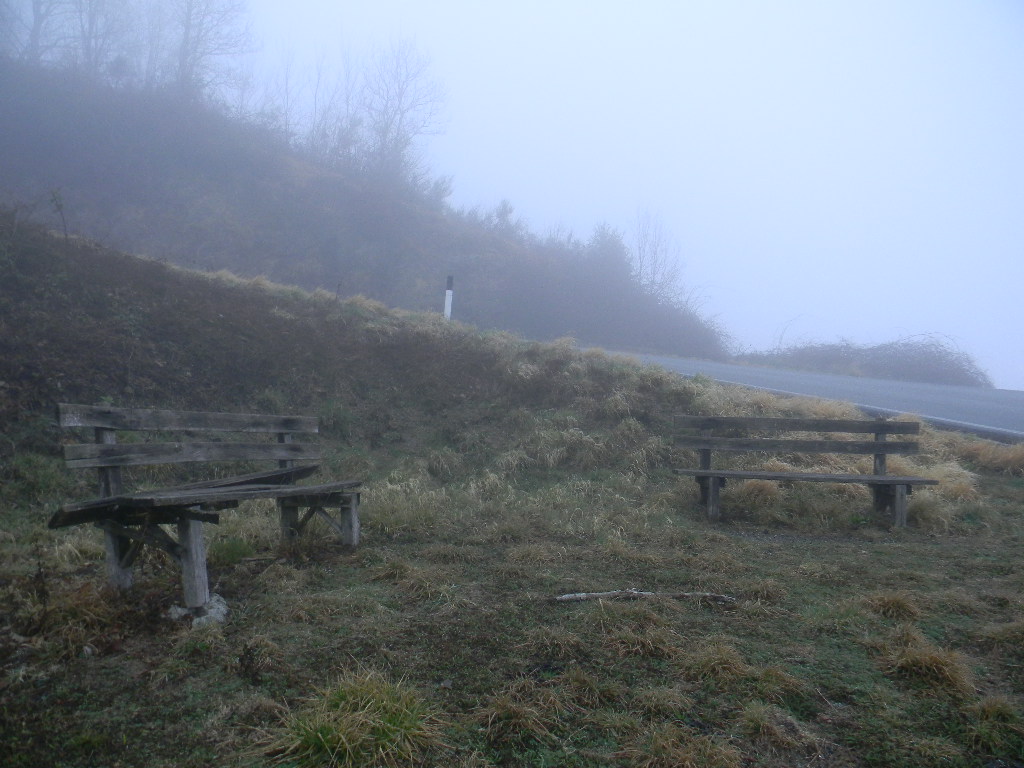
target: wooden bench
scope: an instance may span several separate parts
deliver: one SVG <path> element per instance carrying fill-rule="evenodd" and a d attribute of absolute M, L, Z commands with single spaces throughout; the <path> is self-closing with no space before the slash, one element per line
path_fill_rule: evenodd
<path fill-rule="evenodd" d="M 675 436 L 675 444 L 697 450 L 700 466 L 695 469 L 674 469 L 677 474 L 695 477 L 700 487 L 701 503 L 706 506 L 708 519 L 717 521 L 720 516 L 720 490 L 729 479 L 758 479 L 778 481 L 801 481 L 839 483 L 861 483 L 872 487 L 875 511 L 893 510 L 895 527 L 905 527 L 907 516 L 907 498 L 915 485 L 935 485 L 938 481 L 924 477 L 887 475 L 886 460 L 888 454 L 913 454 L 918 452 L 918 443 L 910 441 L 888 441 L 889 435 L 919 434 L 920 423 L 904 421 L 798 418 L 680 416 L 675 419 L 676 429 L 689 431 Z M 712 455 L 714 451 L 819 454 L 855 454 L 874 455 L 873 474 L 849 474 L 712 468 Z M 872 440 L 783 438 L 772 436 L 750 436 L 754 433 L 784 434 L 793 432 L 873 435 Z"/>
<path fill-rule="evenodd" d="M 57 415 L 60 427 L 93 429 L 94 442 L 64 445 L 64 456 L 68 468 L 97 468 L 100 486 L 97 499 L 63 505 L 48 521 L 51 529 L 92 522 L 105 531 L 107 572 L 112 585 L 123 590 L 132 585 L 132 564 L 146 544 L 169 553 L 181 566 L 186 608 L 201 609 L 210 599 L 202 523 L 219 523 L 218 510 L 236 507 L 241 501 L 262 498 L 275 499 L 279 509 L 282 542 L 290 543 L 316 515 L 332 527 L 344 543 L 355 547 L 359 539 L 359 481 L 349 481 L 301 486 L 295 482 L 316 473 L 321 453 L 318 445 L 294 440 L 295 436 L 317 434 L 319 425 L 315 417 L 171 411 L 60 404 Z M 121 468 L 192 462 L 254 462 L 276 462 L 274 469 L 159 489 L 124 493 Z M 157 433 L 156 442 L 117 442 L 118 431 Z M 207 441 L 168 442 L 165 433 L 206 433 Z M 167 525 L 176 527 L 177 540 L 163 526 Z"/>

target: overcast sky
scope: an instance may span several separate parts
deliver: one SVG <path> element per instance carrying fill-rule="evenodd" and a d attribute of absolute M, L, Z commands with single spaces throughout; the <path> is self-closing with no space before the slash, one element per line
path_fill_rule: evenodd
<path fill-rule="evenodd" d="M 481 0 L 288 0 L 250 0 L 254 29 L 269 62 L 291 51 L 299 60 L 360 54 L 407 40 L 432 61 L 432 74 L 447 91 L 444 131 L 424 144 L 431 172 L 454 179 L 453 205 L 491 209 L 505 198 L 538 235 L 559 227 L 585 239 L 600 222 L 613 225 L 630 240 L 640 208 L 658 215 L 680 244 L 686 282 L 704 313 L 716 319 L 743 348 L 759 350 L 809 341 L 876 343 L 931 334 L 970 353 L 1002 388 L 1024 389 L 1024 2 L 1017 0 L 735 0 L 554 0 L 495 3 Z"/>

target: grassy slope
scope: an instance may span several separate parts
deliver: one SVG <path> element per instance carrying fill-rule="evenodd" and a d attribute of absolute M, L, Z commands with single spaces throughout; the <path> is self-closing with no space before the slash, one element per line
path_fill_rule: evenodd
<path fill-rule="evenodd" d="M 596 766 L 983 765 L 995 758 L 1024 761 L 1021 697 L 1024 692 L 1024 578 L 1020 571 L 1024 493 L 1021 452 L 929 431 L 922 437 L 926 452 L 905 469 L 942 478 L 939 490 L 914 493 L 909 531 L 893 532 L 872 514 L 864 488 L 748 483 L 726 489 L 727 523 L 713 527 L 702 521 L 692 483 L 675 480 L 667 467 L 694 462 L 668 442 L 672 413 L 850 414 L 845 405 L 773 398 L 573 351 L 570 345 L 537 346 L 335 297 L 189 273 L 10 226 L 0 240 L 0 453 L 4 460 L 0 504 L 0 763 L 25 766 L 322 764 L 285 751 L 302 724 L 323 724 L 322 736 L 371 722 L 363 764 L 400 755 L 399 733 L 428 764 Z M 319 414 L 325 421 L 330 475 L 364 478 L 364 543 L 348 552 L 317 535 L 281 558 L 271 505 L 252 503 L 208 530 L 212 582 L 234 611 L 225 627 L 193 631 L 162 616 L 179 594 L 174 572 L 158 555 L 146 557 L 135 592 L 123 599 L 103 595 L 101 545 L 95 530 L 49 533 L 42 524 L 54 503 L 90 492 L 61 468 L 48 412 L 55 400 Z M 690 599 L 554 603 L 554 594 L 629 588 L 669 592 L 710 591 L 736 596 L 734 607 Z M 332 711 L 362 698 L 375 704 L 332 721 Z"/>

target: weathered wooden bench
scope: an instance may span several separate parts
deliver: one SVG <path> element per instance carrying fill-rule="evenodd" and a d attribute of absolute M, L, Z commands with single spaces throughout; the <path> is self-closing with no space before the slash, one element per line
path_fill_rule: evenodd
<path fill-rule="evenodd" d="M 59 404 L 57 416 L 61 428 L 92 428 L 95 442 L 64 445 L 64 457 L 68 468 L 97 468 L 99 476 L 99 498 L 64 505 L 48 520 L 51 529 L 92 522 L 105 531 L 107 573 L 114 588 L 126 589 L 132 585 L 132 565 L 146 544 L 166 552 L 181 565 L 185 607 L 200 610 L 210 599 L 202 523 L 219 523 L 217 511 L 238 506 L 244 499 L 275 499 L 279 509 L 282 542 L 292 542 L 315 515 L 324 520 L 345 544 L 356 546 L 359 539 L 359 480 L 302 486 L 295 482 L 314 474 L 320 466 L 314 462 L 322 458 L 318 444 L 294 441 L 295 436 L 317 434 L 319 425 L 315 417 L 172 411 Z M 121 468 L 192 462 L 268 462 L 277 463 L 273 469 L 158 489 L 124 493 Z M 117 442 L 118 431 L 157 433 L 153 442 Z M 166 433 L 206 433 L 207 441 L 167 441 Z M 164 527 L 176 526 L 176 540 Z"/>
<path fill-rule="evenodd" d="M 709 520 L 718 520 L 720 516 L 720 490 L 729 479 L 758 479 L 787 482 L 794 481 L 865 484 L 871 487 L 875 511 L 893 510 L 895 527 L 905 527 L 907 518 L 907 499 L 915 485 L 935 485 L 938 481 L 923 477 L 887 475 L 886 460 L 888 454 L 913 454 L 919 452 L 918 443 L 911 441 L 888 441 L 888 436 L 918 434 L 920 430 L 919 422 L 876 420 L 797 418 L 678 416 L 675 421 L 676 428 L 688 434 L 675 434 L 675 444 L 698 451 L 699 467 L 695 469 L 674 469 L 677 474 L 695 477 L 700 489 L 701 504 L 705 505 Z M 712 455 L 714 451 L 804 454 L 861 454 L 874 456 L 872 474 L 852 474 L 712 468 Z M 872 440 L 787 438 L 768 436 L 794 432 L 872 435 Z"/>

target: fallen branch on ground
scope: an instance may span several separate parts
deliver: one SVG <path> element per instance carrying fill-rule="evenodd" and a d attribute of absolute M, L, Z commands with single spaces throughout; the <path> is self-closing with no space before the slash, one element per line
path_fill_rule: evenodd
<path fill-rule="evenodd" d="M 736 604 L 736 598 L 727 595 L 705 592 L 652 592 L 630 589 L 604 592 L 592 592 L 574 593 L 557 596 L 553 599 L 560 602 L 573 602 L 594 599 L 637 599 L 651 597 L 664 597 L 676 599 L 701 599 L 708 600 L 722 604 Z"/>

